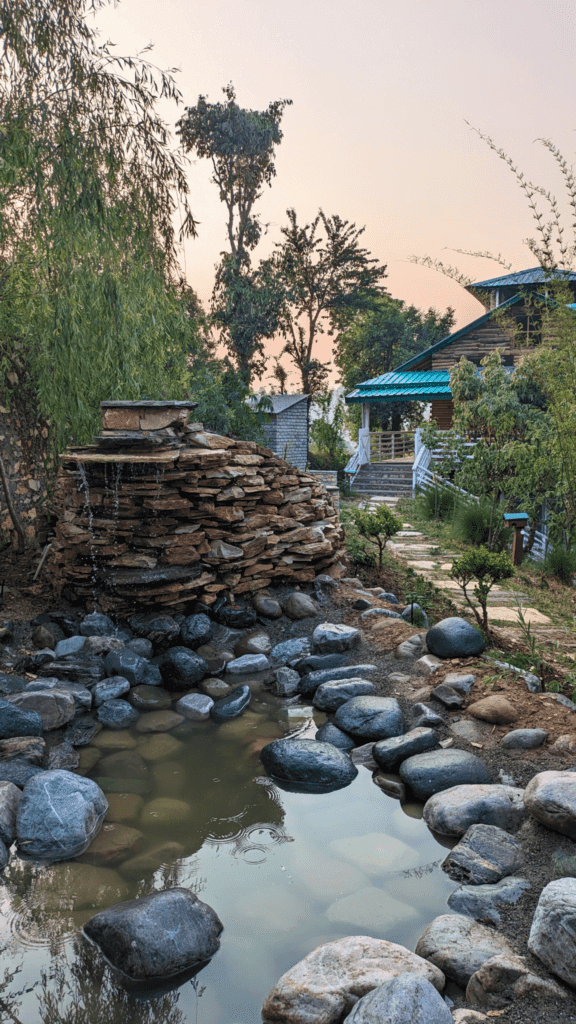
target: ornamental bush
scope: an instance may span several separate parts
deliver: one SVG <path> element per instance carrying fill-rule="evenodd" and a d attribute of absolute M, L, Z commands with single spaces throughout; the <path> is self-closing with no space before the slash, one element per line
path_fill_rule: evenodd
<path fill-rule="evenodd" d="M 497 553 L 482 547 L 471 549 L 459 558 L 454 559 L 449 576 L 456 581 L 462 590 L 465 598 L 473 612 L 478 623 L 485 633 L 488 633 L 487 601 L 489 592 L 495 584 L 514 575 L 514 566 L 506 552 Z M 473 594 L 481 608 L 481 614 L 471 600 L 466 589 L 474 582 Z"/>

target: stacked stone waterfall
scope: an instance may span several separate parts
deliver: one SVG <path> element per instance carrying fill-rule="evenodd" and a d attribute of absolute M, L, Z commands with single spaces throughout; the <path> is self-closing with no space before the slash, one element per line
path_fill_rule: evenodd
<path fill-rule="evenodd" d="M 222 591 L 240 595 L 281 582 L 310 582 L 340 557 L 343 534 L 333 503 L 323 485 L 255 442 L 236 440 L 205 431 L 201 423 L 187 423 L 194 402 L 102 402 L 103 433 L 88 447 L 68 449 L 62 456 L 55 494 L 58 523 L 51 554 L 52 574 L 57 592 L 73 600 L 85 600 L 89 607 L 120 614 L 142 607 L 182 606 L 196 598 L 210 606 Z"/>

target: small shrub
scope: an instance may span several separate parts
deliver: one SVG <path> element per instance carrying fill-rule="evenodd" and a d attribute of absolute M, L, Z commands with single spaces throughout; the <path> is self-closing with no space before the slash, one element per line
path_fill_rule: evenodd
<path fill-rule="evenodd" d="M 468 544 L 478 547 L 485 546 L 492 550 L 502 551 L 511 538 L 511 529 L 505 526 L 503 518 L 504 506 L 498 506 L 494 508 L 490 500 L 482 499 L 478 502 L 464 499 L 457 502 L 454 514 L 453 527 L 454 536 Z"/>
<path fill-rule="evenodd" d="M 558 546 L 548 550 L 544 563 L 544 569 L 547 574 L 556 578 L 566 585 L 571 585 L 572 579 L 576 574 L 576 550 L 572 548 L 563 548 Z"/>
<path fill-rule="evenodd" d="M 423 515 L 428 520 L 446 520 L 451 518 L 454 514 L 457 496 L 456 492 L 447 487 L 435 486 L 421 492 L 420 502 Z"/>
<path fill-rule="evenodd" d="M 514 575 L 514 567 L 508 555 L 504 552 L 497 553 L 487 550 L 484 546 L 468 551 L 459 558 L 454 559 L 449 576 L 456 581 L 461 588 L 468 604 L 472 610 L 478 623 L 484 632 L 488 633 L 487 599 L 490 591 L 495 584 Z M 481 615 L 471 600 L 466 590 L 473 581 L 475 584 L 473 593 L 481 608 Z"/>
<path fill-rule="evenodd" d="M 392 513 L 385 504 L 380 504 L 374 513 L 364 509 L 355 509 L 351 511 L 350 518 L 361 537 L 378 548 L 378 567 L 382 568 L 382 556 L 388 540 L 402 529 L 402 521 Z"/>

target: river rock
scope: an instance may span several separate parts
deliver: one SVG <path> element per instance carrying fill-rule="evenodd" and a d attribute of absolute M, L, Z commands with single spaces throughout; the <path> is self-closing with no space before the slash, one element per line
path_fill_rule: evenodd
<path fill-rule="evenodd" d="M 128 855 L 137 849 L 143 837 L 143 833 L 127 825 L 116 822 L 107 822 L 85 852 L 79 859 L 83 863 L 89 863 L 99 866 L 110 866 L 118 863 L 126 859 Z"/>
<path fill-rule="evenodd" d="M 403 735 L 380 740 L 373 745 L 373 758 L 381 768 L 389 769 L 399 762 L 404 760 L 408 757 L 432 748 L 436 746 L 440 738 L 438 733 L 433 729 L 422 727 L 411 730 Z"/>
<path fill-rule="evenodd" d="M 20 855 L 54 861 L 68 860 L 84 852 L 98 833 L 109 805 L 103 792 L 95 782 L 67 771 L 53 770 L 36 775 L 26 784 L 18 807 L 16 825 L 16 838 Z"/>
<path fill-rule="evenodd" d="M 232 675 L 245 675 L 249 673 L 256 673 L 268 670 L 271 666 L 270 662 L 264 654 L 246 654 L 229 662 L 226 667 L 226 671 Z"/>
<path fill-rule="evenodd" d="M 439 916 L 428 926 L 418 941 L 416 948 L 416 953 L 437 966 L 445 975 L 464 988 L 473 974 L 488 960 L 497 955 L 515 955 L 511 945 L 504 936 L 466 916 L 453 914 Z"/>
<path fill-rule="evenodd" d="M 428 677 L 436 673 L 439 669 L 443 667 L 443 663 L 441 659 L 431 654 L 427 654 L 417 659 L 419 660 L 414 663 L 412 671 L 425 677 Z"/>
<path fill-rule="evenodd" d="M 165 732 L 161 733 L 156 733 L 146 739 L 138 745 L 138 750 L 143 759 L 147 761 L 154 762 L 162 761 L 177 756 L 183 751 L 184 747 L 183 743 L 174 737 Z"/>
<path fill-rule="evenodd" d="M 46 745 L 45 740 L 38 736 L 32 737 L 14 737 L 0 741 L 0 762 L 5 762 L 16 759 L 28 761 L 29 763 L 38 764 L 43 760 Z"/>
<path fill-rule="evenodd" d="M 319 946 L 286 972 L 273 987 L 264 1001 L 262 1012 L 263 1020 L 285 1024 L 338 1024 L 351 1012 L 358 1000 L 380 985 L 399 975 L 407 973 L 427 979 L 440 992 L 444 985 L 444 974 L 430 963 L 401 946 L 391 942 L 355 934 Z"/>
<path fill-rule="evenodd" d="M 214 616 L 219 623 L 231 629 L 240 629 L 251 628 L 256 624 L 257 614 L 253 608 L 249 609 L 241 606 L 232 606 L 227 603 L 218 606 L 218 602 L 216 602 Z"/>
<path fill-rule="evenodd" d="M 442 868 L 456 881 L 474 885 L 493 884 L 505 876 L 513 874 L 524 866 L 524 856 L 521 845 L 510 834 L 497 826 L 482 824 L 475 824 L 470 827 L 442 864 Z"/>
<path fill-rule="evenodd" d="M 454 1020 L 448 1006 L 434 986 L 426 978 L 409 973 L 403 973 L 378 986 L 358 1001 L 346 1019 L 346 1024 L 390 1024 L 410 1024 L 410 1022 L 424 1021 L 428 1024 L 454 1024 Z"/>
<path fill-rule="evenodd" d="M 376 619 L 393 619 L 397 620 L 402 618 L 401 614 L 397 612 L 379 607 L 371 608 L 363 612 L 360 616 L 360 620 L 369 623 Z"/>
<path fill-rule="evenodd" d="M 144 675 L 149 664 L 146 659 L 140 657 L 133 651 L 127 648 L 119 651 L 111 651 L 106 657 L 104 663 L 108 676 L 121 676 L 127 679 L 131 686 L 137 686 L 144 682 Z"/>
<path fill-rule="evenodd" d="M 199 684 L 201 691 L 215 701 L 219 700 L 228 695 L 232 692 L 233 687 L 221 679 L 213 677 L 208 677 Z"/>
<path fill-rule="evenodd" d="M 368 664 L 356 664 L 358 665 L 345 666 L 333 668 L 314 670 L 306 674 L 302 675 L 299 686 L 299 692 L 306 697 L 312 697 L 320 685 L 326 682 L 334 682 L 349 679 L 358 678 L 362 678 L 377 671 L 377 666 Z"/>
<path fill-rule="evenodd" d="M 413 705 L 411 710 L 413 717 L 412 728 L 426 727 L 432 727 L 445 724 L 442 717 L 432 708 L 428 704 L 418 702 Z"/>
<path fill-rule="evenodd" d="M 521 749 L 528 750 L 538 748 L 543 745 L 547 737 L 547 732 L 542 729 L 517 729 L 511 731 L 502 738 L 501 745 L 503 749 Z"/>
<path fill-rule="evenodd" d="M 474 717 L 492 724 L 509 724 L 517 720 L 518 713 L 512 704 L 505 698 L 499 695 L 494 694 L 475 702 L 468 707 L 468 712 Z"/>
<path fill-rule="evenodd" d="M 90 690 L 83 684 L 79 682 L 70 682 L 48 677 L 49 678 L 38 678 L 28 684 L 24 692 L 52 691 L 56 690 L 62 692 L 70 694 L 74 699 L 77 709 L 82 709 L 89 710 L 92 706 L 92 695 Z"/>
<path fill-rule="evenodd" d="M 279 697 L 290 697 L 294 696 L 298 693 L 300 678 L 298 672 L 284 665 L 276 670 L 275 674 L 276 678 L 271 690 Z"/>
<path fill-rule="evenodd" d="M 377 596 L 380 600 L 385 600 L 389 603 L 397 605 L 399 602 L 397 597 L 393 593 L 389 592 L 380 592 Z"/>
<path fill-rule="evenodd" d="M 466 1001 L 492 1009 L 507 1009 L 514 1000 L 528 996 L 538 999 L 544 997 L 555 999 L 567 999 L 568 993 L 553 981 L 543 979 L 530 972 L 522 958 L 501 955 L 492 958 L 484 963 L 480 969 L 471 977 L 466 990 Z"/>
<path fill-rule="evenodd" d="M 29 708 L 19 706 L 0 697 L 0 738 L 41 735 L 43 728 L 43 721 L 38 712 Z"/>
<path fill-rule="evenodd" d="M 318 729 L 314 737 L 317 741 L 322 742 L 329 743 L 341 750 L 346 751 L 350 751 L 355 745 L 355 741 L 331 722 L 327 721 Z"/>
<path fill-rule="evenodd" d="M 92 656 L 81 652 L 77 655 L 68 657 L 45 664 L 35 671 L 39 677 L 55 677 L 65 682 L 80 682 L 86 685 L 91 685 L 106 677 L 118 673 L 106 670 L 104 657 Z"/>
<path fill-rule="evenodd" d="M 171 708 L 172 699 L 169 693 L 165 690 L 159 687 L 154 687 L 143 684 L 131 689 L 129 697 L 132 704 L 135 708 L 141 711 L 157 711 Z"/>
<path fill-rule="evenodd" d="M 138 721 L 140 714 L 138 710 L 126 701 L 119 699 L 113 699 L 105 702 L 98 708 L 97 715 L 99 721 L 106 727 L 110 729 L 119 730 L 127 729 Z"/>
<path fill-rule="evenodd" d="M 421 627 L 425 629 L 429 629 L 429 622 L 427 614 L 424 610 L 418 603 L 414 603 L 407 606 L 401 614 L 402 619 L 407 622 L 415 624 L 417 627 Z"/>
<path fill-rule="evenodd" d="M 237 717 L 242 713 L 249 704 L 251 699 L 251 691 L 249 686 L 245 684 L 237 687 L 230 692 L 228 696 L 215 702 L 210 710 L 210 716 L 216 722 L 221 723 Z"/>
<path fill-rule="evenodd" d="M 268 596 L 258 592 L 253 598 L 253 606 L 258 614 L 266 618 L 277 619 L 282 616 L 282 609 L 278 601 Z"/>
<path fill-rule="evenodd" d="M 211 957 L 219 947 L 219 935 L 224 927 L 212 908 L 199 900 L 191 890 L 175 887 L 140 898 L 120 903 L 101 912 L 90 919 L 84 926 L 84 932 L 100 949 L 109 962 L 133 980 L 162 979 L 176 975 Z"/>
<path fill-rule="evenodd" d="M 314 706 L 321 710 L 328 712 L 334 712 L 353 697 L 371 695 L 375 694 L 375 687 L 373 683 L 361 678 L 352 678 L 344 681 L 336 681 L 324 682 L 316 689 L 313 699 Z"/>
<path fill-rule="evenodd" d="M 9 850 L 4 842 L 0 838 L 0 871 L 2 871 L 8 864 L 10 857 Z"/>
<path fill-rule="evenodd" d="M 120 697 L 129 692 L 130 688 L 130 683 L 125 677 L 119 676 L 115 676 L 98 682 L 93 688 L 92 693 L 94 706 L 97 707 L 109 700 Z"/>
<path fill-rule="evenodd" d="M 29 680 L 24 677 L 16 675 L 11 675 L 0 672 L 0 695 L 7 695 L 19 692 L 24 690 Z"/>
<path fill-rule="evenodd" d="M 550 746 L 548 753 L 553 756 L 558 757 L 568 757 L 573 758 L 576 753 L 576 733 L 560 734 Z"/>
<path fill-rule="evenodd" d="M 525 806 L 532 815 L 549 829 L 576 840 L 576 774 L 569 771 L 547 771 L 535 775 L 528 784 L 524 792 Z"/>
<path fill-rule="evenodd" d="M 473 674 L 448 673 L 444 678 L 443 682 L 451 687 L 459 693 L 466 695 L 469 694 L 476 680 L 476 676 Z"/>
<path fill-rule="evenodd" d="M 494 884 L 464 885 L 455 890 L 448 898 L 448 906 L 454 913 L 466 915 L 484 923 L 499 925 L 501 918 L 497 908 L 517 903 L 520 898 L 531 888 L 530 883 L 524 879 L 512 877 L 506 877 Z"/>
<path fill-rule="evenodd" d="M 153 644 L 151 640 L 147 638 L 138 636 L 133 638 L 126 643 L 126 648 L 133 651 L 135 653 L 140 657 L 147 659 L 151 658 L 153 654 Z"/>
<path fill-rule="evenodd" d="M 234 647 L 234 654 L 236 658 L 249 654 L 261 654 L 265 655 L 269 654 L 272 648 L 272 642 L 268 634 L 261 632 L 253 632 L 237 641 Z"/>
<path fill-rule="evenodd" d="M 76 704 L 72 694 L 63 690 L 50 690 L 46 691 L 30 691 L 14 694 L 9 696 L 8 700 L 22 710 L 36 712 L 42 720 L 43 731 L 51 731 L 64 725 L 72 719 L 76 712 Z"/>
<path fill-rule="evenodd" d="M 75 749 L 70 742 L 65 741 L 50 749 L 44 766 L 50 769 L 61 769 L 74 770 L 78 768 L 80 763 L 80 752 Z"/>
<path fill-rule="evenodd" d="M 80 625 L 80 634 L 86 637 L 93 636 L 109 636 L 114 634 L 115 630 L 114 622 L 107 616 L 98 612 L 94 612 L 85 616 Z"/>
<path fill-rule="evenodd" d="M 450 710 L 455 710 L 459 708 L 463 705 L 465 699 L 464 695 L 445 683 L 442 683 L 432 690 L 431 696 L 437 700 L 445 707 Z"/>
<path fill-rule="evenodd" d="M 186 695 L 178 700 L 175 706 L 178 713 L 186 719 L 194 721 L 203 721 L 208 719 L 215 702 L 211 697 L 206 694 L 195 693 Z"/>
<path fill-rule="evenodd" d="M 284 601 L 283 608 L 285 614 L 290 618 L 294 620 L 299 620 L 308 617 L 314 617 L 320 614 L 320 609 L 314 600 L 306 594 L 299 592 L 294 592 Z"/>
<path fill-rule="evenodd" d="M 519 788 L 503 785 L 479 784 L 481 785 L 459 785 L 435 794 L 426 802 L 423 812 L 424 819 L 431 830 L 443 835 L 462 836 L 472 824 L 486 824 L 505 829 L 517 828 L 528 815 L 524 803 L 524 791 Z"/>
<path fill-rule="evenodd" d="M 169 709 L 164 710 L 154 711 L 141 715 L 136 725 L 136 731 L 144 734 L 166 732 L 175 728 L 184 722 L 184 715 Z"/>
<path fill-rule="evenodd" d="M 185 646 L 194 649 L 209 641 L 213 631 L 212 623 L 207 615 L 202 613 L 191 615 L 184 619 L 180 628 L 180 643 Z"/>
<path fill-rule="evenodd" d="M 147 779 L 149 774 L 149 770 L 143 759 L 137 751 L 133 750 L 122 750 L 107 755 L 102 758 L 98 767 L 99 773 L 105 776 L 123 780 L 132 779 Z"/>
<path fill-rule="evenodd" d="M 401 710 L 396 698 L 373 696 L 359 696 L 351 699 L 337 710 L 335 716 L 335 724 L 358 740 L 375 741 L 399 735 L 403 732 L 403 720 Z"/>
<path fill-rule="evenodd" d="M 84 649 L 86 642 L 86 637 L 79 635 L 77 636 L 71 636 L 60 641 L 55 645 L 54 652 L 55 658 L 58 659 L 67 657 L 71 655 L 75 655 Z"/>
<path fill-rule="evenodd" d="M 360 643 L 360 631 L 353 627 L 342 624 L 336 624 L 325 622 L 315 627 L 312 637 L 313 650 L 315 654 L 321 654 L 340 653 L 351 649 Z"/>
<path fill-rule="evenodd" d="M 273 666 L 282 666 L 289 665 L 307 656 L 310 652 L 310 640 L 306 637 L 284 641 L 274 646 L 270 653 L 270 660 Z"/>
<path fill-rule="evenodd" d="M 56 643 L 63 639 L 65 635 L 61 628 L 55 623 L 40 624 L 33 630 L 32 639 L 35 647 L 39 649 L 48 648 L 54 648 Z"/>
<path fill-rule="evenodd" d="M 572 987 L 576 989 L 576 932 L 574 928 L 574 922 L 576 918 L 576 878 L 562 878 L 550 882 L 542 891 L 532 923 L 528 944 L 529 950 L 543 962 L 549 970 Z"/>
<path fill-rule="evenodd" d="M 191 806 L 184 801 L 168 797 L 158 797 L 148 802 L 142 809 L 140 817 L 140 824 L 144 827 L 150 827 L 163 829 L 189 821 L 191 814 Z"/>
<path fill-rule="evenodd" d="M 130 793 L 112 793 L 107 796 L 109 807 L 106 816 L 106 821 L 121 823 L 132 822 L 136 821 L 139 817 L 144 803 L 142 796 Z"/>
<path fill-rule="evenodd" d="M 169 649 L 162 657 L 159 665 L 164 685 L 167 690 L 181 691 L 189 689 L 198 684 L 210 672 L 207 663 L 188 647 L 177 646 Z"/>
<path fill-rule="evenodd" d="M 290 738 L 276 739 L 262 748 L 260 758 L 265 768 L 276 780 L 308 787 L 329 788 L 333 786 L 340 787 L 348 785 L 357 775 L 357 769 L 346 754 L 331 744 L 310 739 Z"/>
<path fill-rule="evenodd" d="M 25 760 L 16 759 L 6 762 L 0 762 L 0 781 L 8 781 L 22 789 L 31 778 L 38 774 L 42 773 L 44 769 L 38 765 L 33 765 Z"/>
<path fill-rule="evenodd" d="M 8 781 L 0 781 L 0 840 L 9 848 L 14 840 L 16 833 L 16 818 L 19 802 L 22 794 L 20 789 L 15 785 Z"/>
<path fill-rule="evenodd" d="M 447 750 L 427 752 L 410 757 L 401 764 L 399 771 L 402 781 L 411 788 L 417 798 L 425 801 L 434 794 L 457 785 L 469 783 L 487 783 L 491 781 L 490 771 L 476 755 L 460 750 Z"/>
<path fill-rule="evenodd" d="M 117 636 L 92 636 L 85 638 L 84 646 L 82 650 L 82 654 L 88 656 L 104 656 L 113 650 L 121 650 L 125 648 L 125 641 Z"/>
<path fill-rule="evenodd" d="M 366 767 L 371 771 L 377 770 L 378 766 L 373 756 L 373 744 L 370 740 L 370 742 L 354 747 L 349 753 L 353 764 Z"/>
<path fill-rule="evenodd" d="M 482 653 L 486 645 L 481 633 L 465 619 L 458 617 L 449 617 L 435 624 L 426 634 L 426 645 L 430 653 L 442 658 L 460 658 L 473 657 Z"/>
<path fill-rule="evenodd" d="M 134 879 L 148 878 L 160 867 L 173 864 L 177 860 L 184 856 L 185 851 L 183 845 L 177 842 L 164 840 L 153 845 L 143 852 L 123 862 L 118 869 L 124 877 Z"/>
<path fill-rule="evenodd" d="M 345 652 L 340 654 L 316 655 L 309 655 L 300 659 L 295 666 L 294 666 L 301 676 L 313 671 L 319 670 L 336 668 L 342 666 L 348 657 Z"/>
<path fill-rule="evenodd" d="M 141 612 L 130 616 L 129 624 L 136 637 L 142 637 L 148 639 L 151 643 L 160 647 L 167 647 L 176 640 L 180 631 L 180 624 L 172 616 L 156 612 Z"/>

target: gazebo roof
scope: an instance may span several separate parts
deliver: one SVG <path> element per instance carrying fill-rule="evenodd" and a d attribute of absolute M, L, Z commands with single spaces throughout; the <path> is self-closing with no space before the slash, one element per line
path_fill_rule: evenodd
<path fill-rule="evenodd" d="M 435 399 L 451 397 L 449 371 L 434 371 L 404 372 L 393 371 L 361 383 L 346 396 L 345 400 L 347 404 L 356 404 L 365 402 L 376 403 L 390 402 L 402 400 L 431 401 Z"/>

